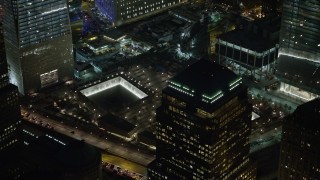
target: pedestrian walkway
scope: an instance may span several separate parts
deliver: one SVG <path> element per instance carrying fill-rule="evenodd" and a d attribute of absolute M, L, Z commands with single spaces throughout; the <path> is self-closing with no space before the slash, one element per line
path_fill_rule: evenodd
<path fill-rule="evenodd" d="M 283 107 L 287 107 L 286 111 L 287 110 L 289 110 L 291 112 L 293 112 L 296 108 L 298 106 L 304 103 L 304 102 L 296 98 L 291 97 L 282 93 L 280 90 L 270 91 L 263 90 L 252 87 L 253 88 L 249 88 L 250 93 L 256 97 L 260 97 L 275 103 L 277 105 L 279 105 Z"/>

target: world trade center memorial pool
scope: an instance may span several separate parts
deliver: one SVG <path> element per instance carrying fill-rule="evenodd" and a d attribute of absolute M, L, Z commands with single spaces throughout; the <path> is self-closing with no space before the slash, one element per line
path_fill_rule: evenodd
<path fill-rule="evenodd" d="M 119 77 L 116 77 L 100 83 L 84 89 L 80 90 L 80 92 L 88 98 L 96 105 L 106 110 L 125 106 L 135 102 L 148 96 L 148 95 L 138 88 L 122 77 L 118 76 Z"/>

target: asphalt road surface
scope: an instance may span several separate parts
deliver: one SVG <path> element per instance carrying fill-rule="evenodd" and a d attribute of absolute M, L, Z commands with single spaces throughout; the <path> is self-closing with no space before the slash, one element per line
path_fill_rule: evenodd
<path fill-rule="evenodd" d="M 121 143 L 116 143 L 96 136 L 78 129 L 59 122 L 55 121 L 36 112 L 32 112 L 31 110 L 27 110 L 26 108 L 21 108 L 22 114 L 25 114 L 25 112 L 31 113 L 27 116 L 23 116 L 23 119 L 35 123 L 36 119 L 37 121 L 41 121 L 44 123 L 48 123 L 53 127 L 55 131 L 73 138 L 79 140 L 83 140 L 87 143 L 92 145 L 98 148 L 105 150 L 109 153 L 123 158 L 128 160 L 139 164 L 143 166 L 147 166 L 151 161 L 155 159 L 155 157 L 141 152 L 137 149 L 137 150 L 133 149 L 129 149 L 121 145 Z"/>

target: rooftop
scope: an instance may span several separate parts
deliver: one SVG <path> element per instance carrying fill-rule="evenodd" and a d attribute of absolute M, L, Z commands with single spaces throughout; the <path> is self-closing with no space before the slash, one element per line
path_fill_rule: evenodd
<path fill-rule="evenodd" d="M 53 175 L 58 177 L 52 178 L 55 179 L 63 174 L 67 173 L 71 173 L 80 174 L 84 170 L 90 169 L 95 167 L 98 168 L 101 161 L 101 155 L 100 151 L 96 148 L 81 141 L 72 139 L 68 137 L 54 133 L 50 134 L 44 133 L 44 134 L 32 140 L 27 140 L 31 143 L 27 146 L 24 146 L 23 151 L 19 152 L 21 163 L 28 165 L 27 173 L 26 177 L 33 176 L 37 179 L 43 178 L 41 173 L 47 174 L 48 178 Z"/>
<path fill-rule="evenodd" d="M 55 168 L 59 167 L 65 170 L 67 169 L 70 170 L 77 171 L 78 169 L 93 163 L 98 163 L 100 159 L 100 153 L 98 149 L 81 141 L 76 140 L 72 141 L 68 144 L 64 145 L 55 141 L 59 140 L 60 142 L 64 141 L 54 137 L 45 136 L 39 137 L 39 141 L 35 145 L 30 147 L 30 151 L 36 152 L 38 153 L 29 153 L 34 161 L 36 158 L 38 162 L 42 161 L 47 161 L 49 166 L 56 164 Z M 41 163 L 45 164 L 45 162 L 40 163 Z"/>
<path fill-rule="evenodd" d="M 139 140 L 140 141 L 143 143 L 150 145 L 152 145 L 156 146 L 156 135 L 149 131 L 145 130 L 143 131 L 138 134 Z"/>
<path fill-rule="evenodd" d="M 82 48 L 78 48 L 77 51 L 82 54 L 85 55 L 89 55 L 90 57 L 93 53 L 93 52 L 90 48 L 86 47 L 80 47 Z"/>
<path fill-rule="evenodd" d="M 153 139 L 154 138 L 155 140 L 155 134 L 154 134 L 151 132 L 147 130 L 141 132 L 140 131 L 139 136 L 142 136 L 146 138 L 150 138 Z"/>
<path fill-rule="evenodd" d="M 200 21 L 198 20 L 202 17 L 201 16 L 200 12 L 195 9 L 185 7 L 181 7 L 181 8 L 174 9 L 170 12 L 173 14 L 179 15 L 181 18 L 186 20 L 195 22 Z"/>
<path fill-rule="evenodd" d="M 106 37 L 116 41 L 117 40 L 122 37 L 126 35 L 126 34 L 117 29 L 112 29 L 108 30 L 105 34 Z"/>
<path fill-rule="evenodd" d="M 188 99 L 195 103 L 200 103 L 199 105 L 207 106 L 217 101 L 224 96 L 228 94 L 232 94 L 234 92 L 241 86 L 243 80 L 230 70 L 227 68 L 218 64 L 202 59 L 191 65 L 183 71 L 169 81 L 169 86 L 163 90 L 166 92 L 177 93 L 183 98 L 187 100 Z"/>
<path fill-rule="evenodd" d="M 86 62 L 85 63 L 81 62 L 76 62 L 75 65 L 75 70 L 80 71 L 88 70 L 89 69 L 93 67 L 90 63 Z"/>
<path fill-rule="evenodd" d="M 109 131 L 108 127 L 112 126 L 113 127 L 120 130 L 124 131 L 128 133 L 132 131 L 135 127 L 135 125 L 131 124 L 131 123 L 120 118 L 111 114 L 106 114 L 108 115 L 103 116 L 98 119 L 99 123 L 99 127 L 100 126 L 104 127 L 107 131 Z"/>
<path fill-rule="evenodd" d="M 275 44 L 270 42 L 269 40 L 265 39 L 258 35 L 251 32 L 240 30 L 235 30 L 219 35 L 218 38 L 229 43 L 231 43 L 250 50 L 252 51 L 263 52 L 272 48 L 275 47 Z"/>
<path fill-rule="evenodd" d="M 114 41 L 108 40 L 104 38 L 100 37 L 92 37 L 94 38 L 87 39 L 86 42 L 88 45 L 95 49 L 104 48 L 102 47 L 110 46 L 114 46 L 116 43 Z"/>

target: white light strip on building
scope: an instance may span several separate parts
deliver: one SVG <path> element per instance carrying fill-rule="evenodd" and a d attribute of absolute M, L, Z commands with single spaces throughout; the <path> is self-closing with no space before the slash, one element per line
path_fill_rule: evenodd
<path fill-rule="evenodd" d="M 80 92 L 86 96 L 90 96 L 103 91 L 109 89 L 118 85 L 120 85 L 136 96 L 140 99 L 141 99 L 148 96 L 148 95 L 126 80 L 119 76 L 119 77 L 114 78 L 109 80 L 95 85 L 85 89 L 81 90 Z"/>
<path fill-rule="evenodd" d="M 66 144 L 58 139 L 55 139 L 57 138 L 50 136 L 52 135 L 45 134 L 45 136 L 51 139 L 52 139 L 57 142 L 65 146 Z"/>
<path fill-rule="evenodd" d="M 190 96 L 194 96 L 194 90 L 190 90 L 187 86 L 184 86 L 180 84 L 176 83 L 172 81 L 169 81 L 170 84 L 168 86 L 176 90 L 186 94 Z"/>
<path fill-rule="evenodd" d="M 319 59 L 318 61 L 313 59 L 312 59 L 301 56 L 299 56 L 287 53 L 281 52 L 278 53 L 278 58 L 282 55 L 296 58 L 305 60 L 317 63 L 320 63 Z"/>
<path fill-rule="evenodd" d="M 222 97 L 223 97 L 224 94 L 223 93 L 221 94 L 210 102 L 212 104 L 213 103 Z"/>
<path fill-rule="evenodd" d="M 126 80 L 121 77 L 120 78 L 120 85 L 125 88 L 129 91 L 135 95 L 140 99 L 145 98 L 143 97 L 147 97 L 147 94 L 146 94 L 142 91 L 136 87 Z"/>
<path fill-rule="evenodd" d="M 104 87 L 106 88 L 101 88 L 96 90 L 90 91 L 88 92 L 87 90 L 87 92 L 82 90 L 81 93 L 85 95 L 86 96 L 90 96 L 103 91 L 111 88 L 116 86 L 120 84 L 121 83 L 115 83 L 109 86 Z M 86 90 L 89 89 L 88 87 Z M 90 88 L 92 88 L 91 86 Z"/>
<path fill-rule="evenodd" d="M 173 15 L 178 18 L 182 20 L 187 21 L 189 23 L 193 22 L 192 21 L 186 18 L 175 13 Z"/>
<path fill-rule="evenodd" d="M 230 84 L 229 83 L 229 88 L 236 84 L 236 83 L 240 82 L 241 83 L 240 81 L 243 79 L 241 77 L 237 79 Z"/>
<path fill-rule="evenodd" d="M 220 91 L 211 97 L 205 96 L 207 95 L 202 95 L 204 98 L 202 98 L 202 102 L 203 101 L 207 103 L 211 103 L 211 104 L 219 99 L 225 95 L 221 92 L 223 91 Z M 212 101 L 206 100 L 208 99 L 210 99 Z M 205 98 L 207 98 L 207 99 L 203 99 Z"/>
<path fill-rule="evenodd" d="M 233 85 L 229 88 L 229 91 L 233 90 L 235 88 L 241 84 L 241 82 L 238 83 Z"/>
<path fill-rule="evenodd" d="M 184 91 L 184 90 L 171 85 L 167 85 L 170 87 L 178 91 L 188 95 L 191 96 L 195 96 L 193 94 L 189 93 L 186 91 Z"/>
<path fill-rule="evenodd" d="M 49 72 L 41 74 L 40 77 L 52 74 L 53 73 L 55 73 L 59 70 L 56 69 L 54 70 L 53 70 Z"/>
<path fill-rule="evenodd" d="M 48 11 L 43 12 L 42 15 L 44 15 L 48 14 L 62 10 L 68 8 L 66 7 L 61 7 L 63 8 L 59 8 Z"/>
<path fill-rule="evenodd" d="M 34 137 L 35 135 L 32 133 L 24 129 L 23 128 L 23 132 L 24 132 Z"/>
<path fill-rule="evenodd" d="M 202 97 L 204 97 L 210 100 L 211 100 L 221 94 L 222 94 L 222 91 L 218 91 L 218 92 L 210 97 L 206 95 L 202 95 Z"/>
<path fill-rule="evenodd" d="M 268 55 L 270 53 L 275 51 L 277 49 L 274 47 L 261 53 L 259 53 L 256 51 L 252 51 L 246 48 L 239 46 L 238 45 L 227 42 L 220 39 L 218 41 L 219 44 L 225 45 L 231 48 L 233 48 L 239 50 L 243 52 L 245 52 L 252 55 L 256 55 L 258 57 L 263 57 L 264 55 Z"/>
<path fill-rule="evenodd" d="M 302 96 L 300 96 L 289 91 L 286 91 L 285 88 L 280 88 L 280 91 L 287 93 L 291 95 L 299 98 L 304 100 L 309 101 L 313 99 L 315 98 L 306 98 Z"/>
<path fill-rule="evenodd" d="M 140 143 L 154 150 L 156 150 L 156 147 L 151 145 L 145 144 L 147 143 L 139 142 Z"/>
<path fill-rule="evenodd" d="M 108 131 L 108 133 L 115 136 L 125 140 L 128 141 L 130 141 L 134 138 L 132 137 L 128 138 L 119 134 L 111 132 Z"/>

